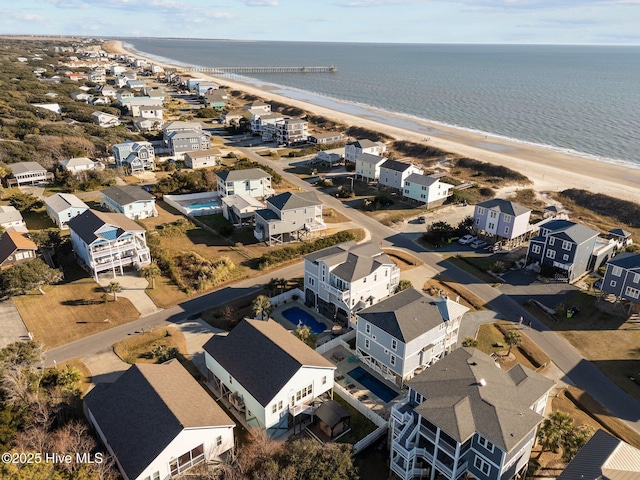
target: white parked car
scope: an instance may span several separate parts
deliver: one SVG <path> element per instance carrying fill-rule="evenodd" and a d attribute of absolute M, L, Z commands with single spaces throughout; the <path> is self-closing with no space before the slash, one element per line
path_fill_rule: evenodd
<path fill-rule="evenodd" d="M 465 235 L 459 239 L 458 238 L 458 243 L 462 245 L 466 245 L 471 243 L 477 240 L 477 237 L 476 237 L 472 235 L 469 234 Z"/>
<path fill-rule="evenodd" d="M 476 249 L 484 247 L 488 244 L 484 241 L 480 239 L 475 239 L 470 245 L 471 248 Z"/>

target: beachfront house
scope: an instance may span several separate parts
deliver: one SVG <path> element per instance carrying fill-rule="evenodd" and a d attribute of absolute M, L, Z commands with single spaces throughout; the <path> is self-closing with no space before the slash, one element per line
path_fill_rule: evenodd
<path fill-rule="evenodd" d="M 258 168 L 223 171 L 216 173 L 217 181 L 217 191 L 221 197 L 233 195 L 244 195 L 262 199 L 274 195 L 275 192 L 272 187 L 272 180 L 270 175 L 264 171 Z"/>
<path fill-rule="evenodd" d="M 243 111 L 248 112 L 246 111 L 256 112 L 261 111 L 264 113 L 271 113 L 271 105 L 265 102 L 261 101 L 254 101 L 243 106 Z"/>
<path fill-rule="evenodd" d="M 75 195 L 63 193 L 58 193 L 48 197 L 44 200 L 46 207 L 47 214 L 56 225 L 62 230 L 68 229 L 68 221 L 90 209 L 87 205 Z"/>
<path fill-rule="evenodd" d="M 221 157 L 221 153 L 219 149 L 206 149 L 208 150 L 186 152 L 184 156 L 184 164 L 186 168 L 197 169 L 211 167 L 216 165 Z"/>
<path fill-rule="evenodd" d="M 300 415 L 312 415 L 320 401 L 333 399 L 334 372 L 336 367 L 282 326 L 273 320 L 264 321 L 244 319 L 226 335 L 215 334 L 204 346 L 205 362 L 209 381 L 214 385 L 215 394 L 225 397 L 235 410 L 243 414 L 249 426 L 264 429 L 273 437 L 283 434 L 298 422 Z"/>
<path fill-rule="evenodd" d="M 386 145 L 381 142 L 376 142 L 366 139 L 365 139 L 345 144 L 345 161 L 355 163 L 358 156 L 364 153 L 367 153 L 375 155 L 382 155 L 386 150 Z"/>
<path fill-rule="evenodd" d="M 0 269 L 4 269 L 9 268 L 17 264 L 25 262 L 36 258 L 37 245 L 22 232 L 8 230 L 4 232 L 0 238 Z"/>
<path fill-rule="evenodd" d="M 266 201 L 266 209 L 255 210 L 255 220 L 254 235 L 257 240 L 266 242 L 270 245 L 276 245 L 309 238 L 313 235 L 327 228 L 322 215 L 323 204 L 314 192 L 303 192 L 297 193 L 286 192 L 270 197 Z"/>
<path fill-rule="evenodd" d="M 49 172 L 42 166 L 39 163 L 32 161 L 21 162 L 10 164 L 7 166 L 10 171 L 10 175 L 5 178 L 6 184 L 9 187 L 43 183 L 47 183 L 53 179 L 53 173 Z"/>
<path fill-rule="evenodd" d="M 380 165 L 380 170 L 378 182 L 378 185 L 402 191 L 404 186 L 405 181 L 410 175 L 415 174 L 422 175 L 422 170 L 419 168 L 408 162 L 392 160 L 389 159 Z"/>
<path fill-rule="evenodd" d="M 318 132 L 309 134 L 308 139 L 309 143 L 320 145 L 325 145 L 342 142 L 344 139 L 343 134 L 339 132 L 333 132 Z"/>
<path fill-rule="evenodd" d="M 358 156 L 355 161 L 355 176 L 365 182 L 374 182 L 378 180 L 380 176 L 380 167 L 387 159 L 384 157 L 379 155 L 367 153 L 363 153 Z M 346 155 L 346 149 L 345 151 L 345 157 Z"/>
<path fill-rule="evenodd" d="M 116 166 L 128 168 L 132 173 L 140 172 L 146 170 L 153 170 L 155 163 L 155 151 L 151 143 L 146 141 L 134 142 L 128 141 L 121 144 L 115 144 L 112 148 Z"/>
<path fill-rule="evenodd" d="M 286 118 L 275 122 L 275 141 L 280 145 L 294 145 L 304 143 L 306 143 L 308 139 L 308 123 L 306 120 L 295 118 Z"/>
<path fill-rule="evenodd" d="M 228 95 L 225 90 L 211 90 L 203 96 L 203 102 L 206 107 L 215 109 L 220 110 L 224 109 L 227 104 L 228 100 Z"/>
<path fill-rule="evenodd" d="M 523 240 L 530 231 L 529 223 L 531 210 L 516 203 L 508 200 L 498 198 L 494 198 L 474 205 L 473 228 L 475 233 L 482 238 L 491 243 L 501 242 L 510 245 L 515 245 Z"/>
<path fill-rule="evenodd" d="M 68 221 L 68 225 L 74 253 L 77 261 L 84 268 L 97 280 L 100 272 L 111 272 L 114 278 L 118 273 L 123 276 L 125 267 L 134 267 L 137 271 L 142 267 L 151 263 L 151 259 L 149 249 L 146 244 L 146 230 L 132 220 L 120 213 L 111 213 L 99 212 L 90 209 Z"/>
<path fill-rule="evenodd" d="M 409 389 L 408 395 L 403 401 L 393 405 L 390 418 L 390 435 L 391 443 L 390 470 L 402 480 L 411 480 L 424 478 L 454 480 L 469 476 L 484 480 L 508 480 L 522 478 L 526 470 L 538 427 L 543 420 L 548 397 L 555 382 L 519 364 L 506 371 L 498 367 L 492 357 L 475 349 L 459 348 L 407 382 Z"/>
<path fill-rule="evenodd" d="M 28 232 L 27 228 L 21 213 L 14 206 L 8 205 L 0 206 L 0 227 L 6 231 L 10 230 L 13 231 L 24 232 Z"/>
<path fill-rule="evenodd" d="M 177 360 L 173 359 L 163 364 L 147 364 L 141 363 L 133 365 L 113 383 L 100 383 L 85 396 L 84 403 L 85 415 L 114 459 L 123 477 L 129 480 L 146 480 L 176 478 L 199 463 L 215 461 L 234 447 L 233 431 L 235 423 Z"/>
<path fill-rule="evenodd" d="M 222 207 L 222 211 L 224 218 L 237 227 L 248 226 L 254 227 L 255 212 L 265 208 L 265 204 L 252 196 L 237 194 L 220 196 Z"/>
<path fill-rule="evenodd" d="M 633 244 L 633 240 L 630 232 L 625 230 L 621 228 L 615 228 L 608 231 L 607 234 L 608 239 L 614 240 L 616 243 L 616 250 L 620 250 L 625 248 L 628 246 Z"/>
<path fill-rule="evenodd" d="M 206 150 L 210 150 L 210 133 L 202 130 L 183 130 L 181 131 L 172 131 L 168 136 L 168 144 L 171 154 L 174 159 L 183 159 L 185 154 L 188 152 Z"/>
<path fill-rule="evenodd" d="M 309 308 L 313 308 L 326 317 L 354 327 L 356 322 L 355 313 L 375 304 L 393 294 L 399 282 L 400 272 L 395 263 L 374 242 L 367 242 L 359 245 L 354 242 L 345 242 L 304 256 L 305 275 L 304 279 L 305 303 Z"/>
<path fill-rule="evenodd" d="M 108 128 L 118 126 L 121 124 L 119 117 L 105 112 L 97 111 L 92 113 L 92 118 L 94 123 L 99 126 L 103 128 Z"/>
<path fill-rule="evenodd" d="M 251 113 L 250 126 L 251 133 L 260 134 L 263 141 L 273 141 L 276 137 L 276 123 L 285 119 L 282 115 L 273 113 L 264 113 L 261 111 L 257 113 Z"/>
<path fill-rule="evenodd" d="M 602 283 L 601 290 L 608 294 L 612 294 L 619 299 L 623 299 L 632 303 L 640 303 L 640 253 L 622 252 L 617 255 L 607 262 L 605 274 Z"/>
<path fill-rule="evenodd" d="M 74 157 L 76 158 L 64 159 L 59 162 L 63 170 L 67 171 L 76 176 L 82 172 L 96 169 L 96 163 L 90 159 L 86 157 Z"/>
<path fill-rule="evenodd" d="M 437 178 L 416 173 L 413 173 L 406 177 L 403 188 L 403 196 L 424 204 L 426 207 L 431 208 L 442 204 L 452 193 L 453 185 L 441 181 Z"/>
<path fill-rule="evenodd" d="M 133 220 L 139 220 L 157 216 L 158 212 L 155 205 L 155 197 L 145 190 L 140 187 L 132 185 L 117 186 L 109 187 L 102 191 L 103 195 L 101 205 L 113 212 L 121 213 Z"/>
<path fill-rule="evenodd" d="M 424 295 L 416 289 L 410 288 L 389 297 L 357 313 L 356 351 L 361 361 L 387 379 L 402 387 L 405 382 L 456 348 L 461 320 L 468 308 L 445 297 L 434 299 Z"/>
<path fill-rule="evenodd" d="M 565 219 L 553 219 L 541 225 L 538 235 L 530 239 L 527 255 L 527 264 L 534 264 L 547 267 L 550 274 L 558 280 L 566 281 L 570 283 L 578 279 L 591 269 L 591 259 L 595 249 L 598 232 L 583 225 Z"/>

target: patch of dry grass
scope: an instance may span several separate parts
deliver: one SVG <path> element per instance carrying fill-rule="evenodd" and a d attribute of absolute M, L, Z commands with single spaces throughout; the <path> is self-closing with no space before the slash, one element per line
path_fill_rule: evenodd
<path fill-rule="evenodd" d="M 149 355 L 157 348 L 162 348 L 167 349 L 176 348 L 183 356 L 187 354 L 186 343 L 186 339 L 180 330 L 175 327 L 163 327 L 129 337 L 113 345 L 113 351 L 122 361 L 130 364 L 141 363 L 156 363 L 157 359 Z"/>
<path fill-rule="evenodd" d="M 326 208 L 328 209 L 323 209 L 323 219 L 325 223 L 343 223 L 351 221 L 351 219 L 345 215 L 331 208 Z"/>
<path fill-rule="evenodd" d="M 48 349 L 63 345 L 85 337 L 134 320 L 139 317 L 139 313 L 128 299 L 120 297 L 114 302 L 111 295 L 106 303 L 101 298 L 105 292 L 93 279 L 84 278 L 67 284 L 44 287 L 45 295 L 33 294 L 14 297 L 14 302 L 29 331 L 33 333 L 36 340 L 42 341 Z"/>

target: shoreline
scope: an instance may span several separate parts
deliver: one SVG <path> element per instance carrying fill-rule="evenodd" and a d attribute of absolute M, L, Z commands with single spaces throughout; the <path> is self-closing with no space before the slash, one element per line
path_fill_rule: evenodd
<path fill-rule="evenodd" d="M 294 98 L 277 86 L 257 86 L 246 82 L 213 76 L 208 74 L 193 74 L 267 100 L 272 100 L 302 109 L 346 125 L 355 125 L 385 134 L 396 140 L 405 140 L 435 147 L 446 152 L 510 168 L 528 177 L 534 184 L 530 187 L 539 192 L 558 191 L 570 188 L 582 189 L 640 203 L 640 173 L 637 169 L 618 164 L 581 157 L 501 137 L 408 117 L 368 107 L 352 105 L 339 100 L 327 99 L 328 106 L 318 105 L 305 98 Z M 146 58 L 149 62 L 168 68 L 185 68 L 174 64 L 162 62 L 138 52 L 127 49 L 122 41 L 110 40 L 103 44 L 103 48 L 111 53 L 126 54 L 138 58 Z M 331 103 L 347 106 L 354 114 L 330 108 Z"/>

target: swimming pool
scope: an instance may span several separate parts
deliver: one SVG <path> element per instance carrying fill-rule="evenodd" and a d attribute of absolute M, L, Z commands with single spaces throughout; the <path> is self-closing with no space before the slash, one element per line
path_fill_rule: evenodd
<path fill-rule="evenodd" d="M 320 322 L 307 312 L 298 307 L 292 307 L 282 311 L 282 314 L 288 321 L 297 326 L 300 325 L 304 325 L 309 326 L 313 334 L 317 335 L 322 333 L 328 328 L 324 323 Z"/>
<path fill-rule="evenodd" d="M 220 202 L 216 200 L 212 200 L 212 201 L 204 203 L 200 203 L 188 205 L 187 204 L 186 208 L 191 209 L 200 209 L 216 207 L 220 207 L 221 203 Z"/>
<path fill-rule="evenodd" d="M 365 387 L 382 400 L 387 403 L 395 398 L 400 394 L 398 392 L 388 386 L 361 367 L 358 367 L 348 372 L 348 375 Z"/>

